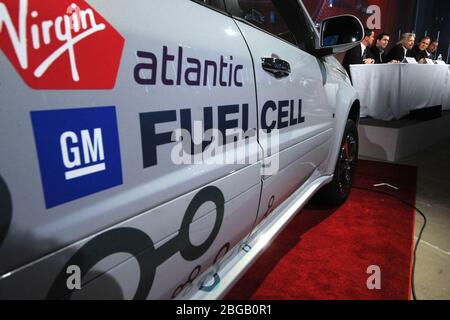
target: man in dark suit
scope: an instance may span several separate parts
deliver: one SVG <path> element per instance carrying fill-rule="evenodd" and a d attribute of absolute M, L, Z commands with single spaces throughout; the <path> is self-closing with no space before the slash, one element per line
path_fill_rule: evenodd
<path fill-rule="evenodd" d="M 368 48 L 373 44 L 374 40 L 374 31 L 369 29 L 365 29 L 365 33 L 364 38 L 360 44 L 348 51 L 347 51 L 343 61 L 343 66 L 347 71 L 350 76 L 350 65 L 355 64 L 373 64 L 375 59 L 371 58 Z"/>
<path fill-rule="evenodd" d="M 436 54 L 439 44 L 438 40 L 432 40 L 429 46 L 426 51 L 427 55 L 427 57 L 433 60 L 435 60 L 437 59 Z"/>
<path fill-rule="evenodd" d="M 428 56 L 426 50 L 429 46 L 431 41 L 431 37 L 426 36 L 424 37 L 423 37 L 418 45 L 414 46 L 412 50 L 407 54 L 408 57 L 412 57 L 416 59 L 417 62 L 422 64 L 426 62 L 425 59 L 429 57 Z"/>
<path fill-rule="evenodd" d="M 404 35 L 403 33 L 401 40 L 396 46 L 391 49 L 387 56 L 387 61 L 390 62 L 394 62 L 401 63 L 407 55 L 409 51 L 413 48 L 415 41 L 415 34 L 411 33 L 405 33 Z"/>
<path fill-rule="evenodd" d="M 386 58 L 385 51 L 389 43 L 390 39 L 390 35 L 385 33 L 382 33 L 377 36 L 375 45 L 371 46 L 369 50 L 371 56 L 375 61 L 376 64 L 386 63 L 388 62 Z"/>

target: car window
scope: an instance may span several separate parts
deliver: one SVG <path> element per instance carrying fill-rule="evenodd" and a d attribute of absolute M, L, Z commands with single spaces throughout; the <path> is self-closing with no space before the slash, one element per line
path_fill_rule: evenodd
<path fill-rule="evenodd" d="M 257 1 L 253 0 L 226 0 L 227 9 L 233 16 L 241 18 L 250 23 L 266 31 L 291 43 L 297 45 L 296 39 L 283 18 L 274 4 L 274 2 L 270 0 L 262 0 Z"/>
<path fill-rule="evenodd" d="M 303 50 L 308 50 L 312 48 L 313 36 L 307 22 L 305 15 L 297 0 L 225 0 L 226 8 L 233 16 L 238 17 L 253 25 L 289 42 Z"/>
<path fill-rule="evenodd" d="M 192 0 L 198 3 L 206 5 L 217 9 L 221 11 L 225 11 L 225 9 L 224 0 Z"/>

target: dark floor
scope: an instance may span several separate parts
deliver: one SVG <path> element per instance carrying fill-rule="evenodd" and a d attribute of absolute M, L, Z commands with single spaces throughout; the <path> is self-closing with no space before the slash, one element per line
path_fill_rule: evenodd
<path fill-rule="evenodd" d="M 427 219 L 427 224 L 417 251 L 417 258 L 415 276 L 415 288 L 417 299 L 441 299 L 450 300 L 450 139 L 412 156 L 398 161 L 403 164 L 418 166 L 418 182 L 416 206 L 424 213 Z M 417 213 L 415 233 L 416 241 L 424 221 L 421 216 Z"/>
<path fill-rule="evenodd" d="M 361 118 L 360 123 L 362 125 L 373 126 L 391 128 L 397 129 L 415 125 L 423 122 L 423 120 L 420 120 L 412 119 L 408 116 L 404 118 L 399 120 L 386 121 L 373 119 L 371 118 Z M 450 116 L 450 110 L 443 110 L 440 117 L 446 117 Z"/>
<path fill-rule="evenodd" d="M 418 167 L 418 179 L 416 205 L 426 216 L 427 222 L 420 242 L 417 248 L 417 257 L 414 278 L 416 298 L 420 300 L 450 300 L 450 140 L 446 140 L 412 156 L 402 159 L 397 163 L 411 165 Z M 417 212 L 415 228 L 415 242 L 424 223 L 423 217 Z M 363 159 L 379 161 L 379 160 L 361 157 Z"/>

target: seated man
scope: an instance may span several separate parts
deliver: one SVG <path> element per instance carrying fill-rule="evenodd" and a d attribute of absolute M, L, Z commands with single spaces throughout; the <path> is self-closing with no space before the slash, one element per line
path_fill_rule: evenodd
<path fill-rule="evenodd" d="M 390 36 L 386 33 L 382 33 L 377 36 L 375 45 L 373 46 L 369 49 L 371 57 L 373 58 L 376 64 L 386 63 L 388 62 L 386 58 L 385 51 L 388 45 L 390 40 Z"/>
<path fill-rule="evenodd" d="M 434 60 L 436 60 L 437 59 L 436 54 L 439 44 L 438 40 L 432 40 L 429 46 L 426 50 L 427 56 L 427 58 Z"/>
<path fill-rule="evenodd" d="M 374 42 L 374 31 L 369 29 L 365 29 L 365 34 L 364 38 L 361 43 L 357 46 L 346 52 L 343 62 L 343 66 L 347 71 L 350 76 L 350 65 L 355 64 L 373 64 L 375 60 L 371 58 L 368 49 Z"/>
<path fill-rule="evenodd" d="M 415 41 L 415 34 L 411 33 L 406 33 L 404 34 L 403 34 L 400 41 L 396 46 L 391 49 L 387 56 L 387 61 L 390 62 L 402 62 L 405 58 L 410 50 L 413 48 Z"/>
<path fill-rule="evenodd" d="M 426 36 L 424 37 L 423 37 L 418 45 L 414 46 L 412 50 L 407 54 L 408 57 L 412 57 L 415 58 L 418 63 L 422 64 L 426 62 L 425 60 L 428 56 L 427 55 L 426 50 L 429 46 L 431 41 L 430 37 Z"/>

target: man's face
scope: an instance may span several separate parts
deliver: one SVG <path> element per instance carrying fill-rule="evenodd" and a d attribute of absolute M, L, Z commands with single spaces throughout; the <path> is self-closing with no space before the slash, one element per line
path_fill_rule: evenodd
<path fill-rule="evenodd" d="M 408 38 L 405 44 L 405 48 L 409 50 L 413 48 L 415 41 L 415 37 L 412 37 Z"/>
<path fill-rule="evenodd" d="M 375 40 L 375 32 L 372 32 L 370 35 L 370 37 L 365 37 L 364 40 L 369 48 L 373 43 Z"/>
<path fill-rule="evenodd" d="M 438 42 L 434 42 L 430 44 L 428 48 L 428 52 L 433 53 L 435 53 L 437 50 L 438 46 Z"/>
<path fill-rule="evenodd" d="M 388 44 L 389 44 L 390 38 L 389 36 L 382 36 L 384 37 L 380 40 L 377 40 L 377 47 L 383 49 L 383 50 L 387 48 Z"/>
<path fill-rule="evenodd" d="M 423 39 L 419 44 L 419 49 L 422 51 L 426 50 L 429 47 L 430 43 L 430 39 Z"/>

